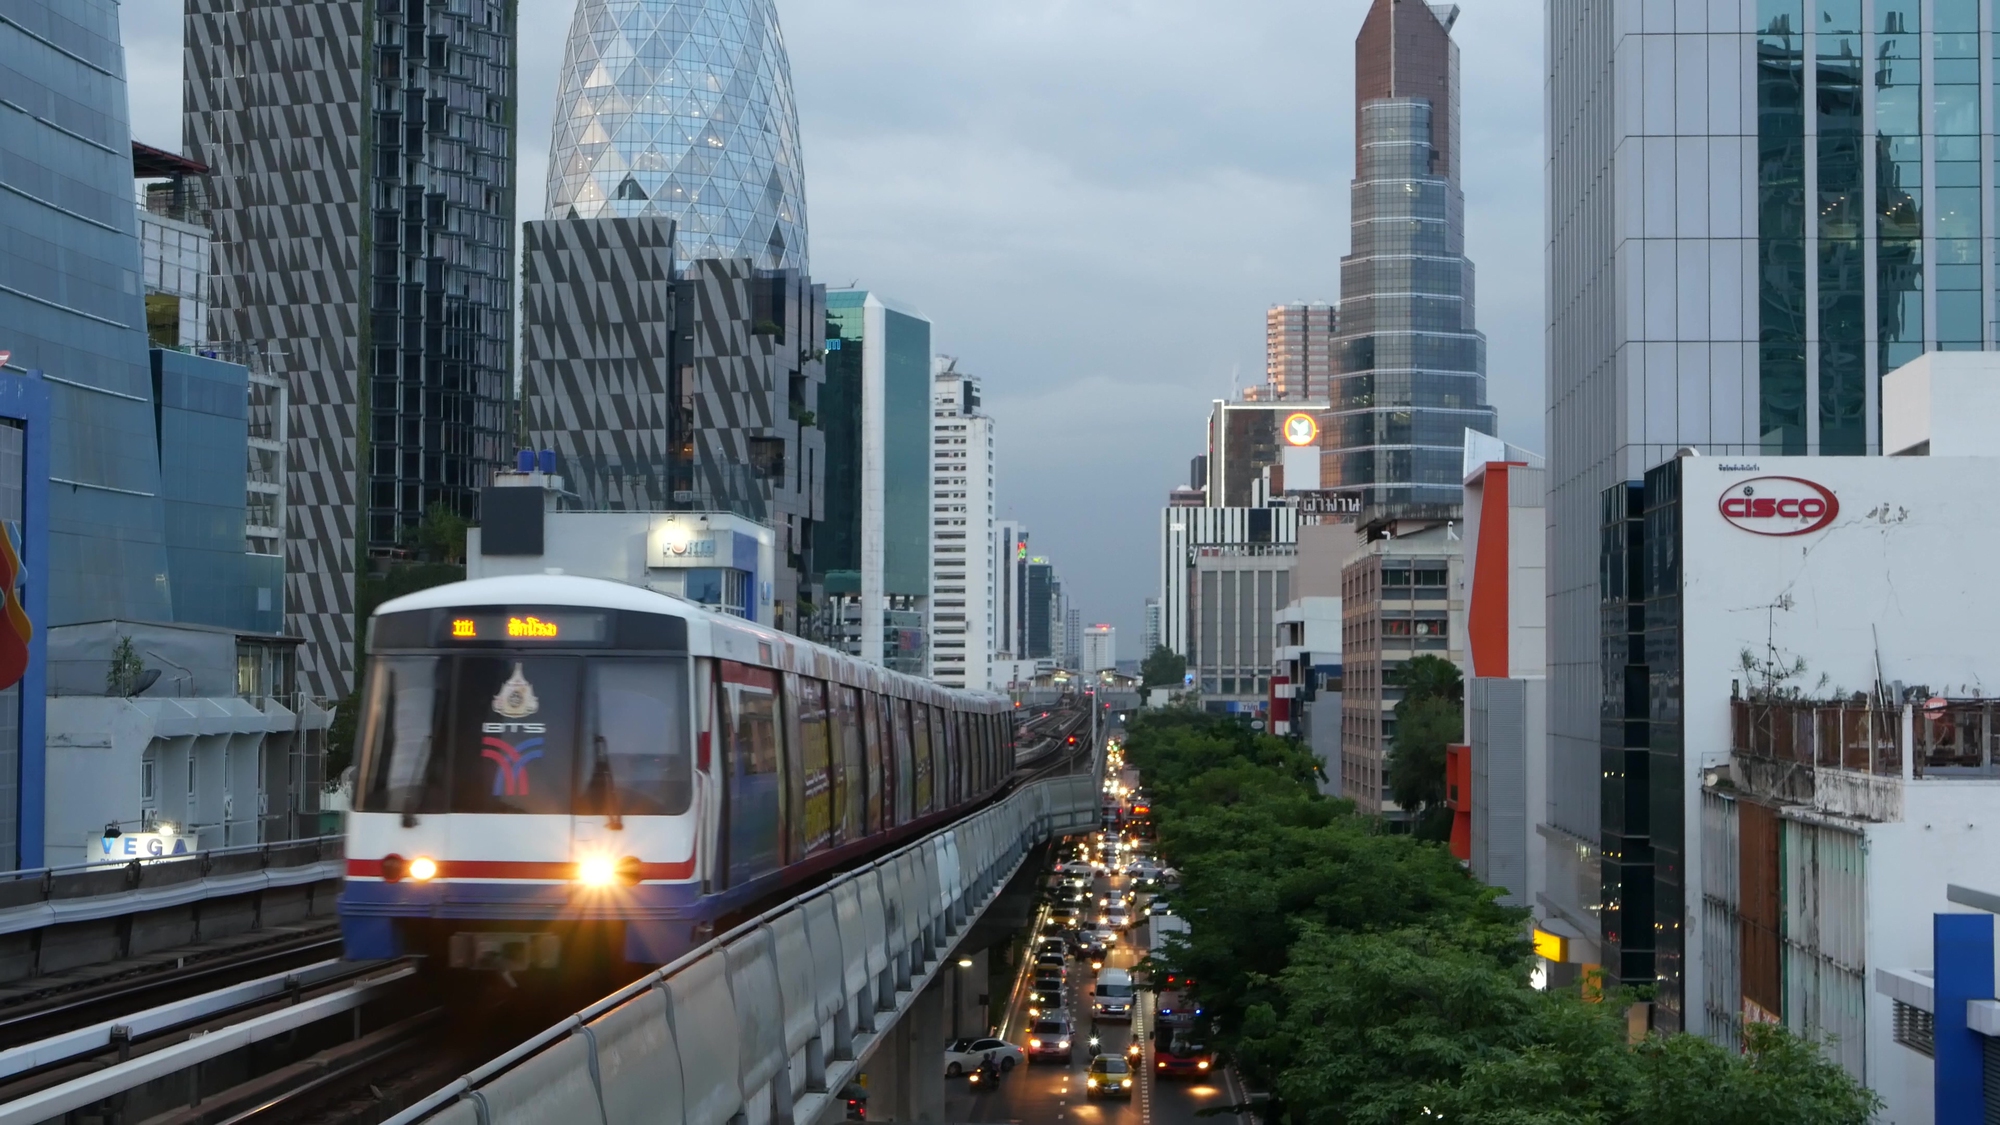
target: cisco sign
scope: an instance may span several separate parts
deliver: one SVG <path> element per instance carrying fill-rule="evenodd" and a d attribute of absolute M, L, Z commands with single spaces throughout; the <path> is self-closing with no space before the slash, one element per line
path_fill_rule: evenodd
<path fill-rule="evenodd" d="M 1792 536 L 1817 531 L 1829 525 L 1838 516 L 1839 504 L 1834 492 L 1824 486 L 1802 478 L 1782 476 L 1764 476 L 1734 484 L 1723 493 L 1719 503 L 1721 515 L 1732 525 L 1755 534 L 1771 536 Z"/>

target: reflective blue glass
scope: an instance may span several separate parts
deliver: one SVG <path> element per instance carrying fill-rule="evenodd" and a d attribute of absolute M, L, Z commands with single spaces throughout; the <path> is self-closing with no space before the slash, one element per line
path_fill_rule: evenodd
<path fill-rule="evenodd" d="M 6 91 L 0 105 L 0 331 L 0 347 L 12 352 L 9 371 L 43 370 L 49 379 L 51 508 L 48 569 L 51 625 L 108 618 L 170 620 L 154 420 L 147 366 L 129 127 L 117 5 L 111 0 L 29 0 L 7 4 L 0 26 L 0 76 Z"/>
<path fill-rule="evenodd" d="M 806 224 L 799 132 L 786 52 L 772 0 L 578 0 L 560 76 L 548 180 L 549 215 L 554 218 L 666 216 L 678 223 L 677 259 L 750 258 L 761 268 L 807 269 Z"/>

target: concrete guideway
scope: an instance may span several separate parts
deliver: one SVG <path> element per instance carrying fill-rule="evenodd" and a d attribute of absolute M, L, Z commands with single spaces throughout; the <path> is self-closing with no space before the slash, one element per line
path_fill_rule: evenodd
<path fill-rule="evenodd" d="M 1090 828 L 1097 817 L 1101 749 L 1087 774 L 1036 780 L 994 805 L 747 923 L 549 1029 L 392 1118 L 390 1125 L 428 1120 L 453 1125 L 567 1125 L 682 1122 L 692 1125 L 805 1125 L 844 1117 L 843 1086 L 870 1069 L 870 1119 L 941 1118 L 945 1097 L 938 1049 L 944 1038 L 945 973 L 955 948 L 1041 840 Z"/>
<path fill-rule="evenodd" d="M 116 1064 L 94 1073 L 0 1105 L 0 1125 L 33 1125 L 96 1104 L 113 1095 L 178 1072 L 252 1044 L 280 1036 L 298 1028 L 362 1006 L 384 996 L 417 971 L 413 965 L 396 966 L 345 989 L 299 1003 L 204 1034 L 195 1035 L 181 1043 Z"/>
<path fill-rule="evenodd" d="M 296 988 L 308 988 L 346 968 L 339 959 L 329 959 L 295 970 L 274 974 L 179 1001 L 155 1007 L 0 1052 L 0 1080 L 110 1047 L 121 1030 L 125 1039 L 133 1041 L 245 1005 L 281 996 Z"/>

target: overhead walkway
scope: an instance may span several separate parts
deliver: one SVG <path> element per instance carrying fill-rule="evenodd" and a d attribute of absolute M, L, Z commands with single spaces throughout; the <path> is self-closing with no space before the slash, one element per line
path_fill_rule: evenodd
<path fill-rule="evenodd" d="M 427 1121 L 447 1125 L 616 1125 L 683 1121 L 689 1125 L 815 1125 L 844 1118 L 846 1105 L 839 1092 L 865 1069 L 869 1075 L 869 1120 L 939 1120 L 945 1103 L 940 1048 L 945 1039 L 943 966 L 1037 845 L 1052 836 L 1087 831 L 1097 818 L 1101 748 L 1086 773 L 1037 780 L 962 821 L 766 913 L 557 1025 L 392 1118 L 391 1125 Z"/>

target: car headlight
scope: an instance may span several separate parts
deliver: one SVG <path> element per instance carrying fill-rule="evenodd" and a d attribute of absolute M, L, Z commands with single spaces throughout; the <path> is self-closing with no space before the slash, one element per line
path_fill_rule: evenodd
<path fill-rule="evenodd" d="M 1207 1060 L 1202 1060 L 1197 1063 L 1198 1069 L 1208 1069 L 1211 1063 Z"/>
<path fill-rule="evenodd" d="M 1087 1078 L 1087 1085 L 1094 1088 L 1097 1084 L 1097 1079 L 1093 1078 Z"/>
<path fill-rule="evenodd" d="M 1132 1085 L 1132 1081 L 1129 1077 L 1121 1080 L 1121 1085 L 1128 1088 Z"/>
<path fill-rule="evenodd" d="M 1065 1039 L 1058 1042 L 1058 1049 L 1066 1050 L 1070 1048 L 1071 1044 L 1069 1040 Z"/>
<path fill-rule="evenodd" d="M 1041 1041 L 1037 1038 L 1031 1038 L 1029 1044 L 1032 1049 L 1039 1049 L 1041 1045 Z"/>

